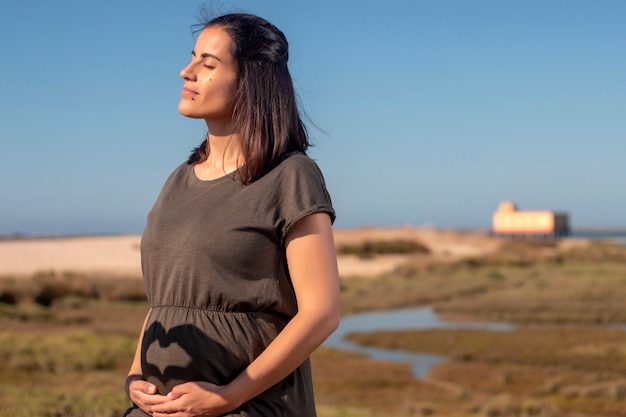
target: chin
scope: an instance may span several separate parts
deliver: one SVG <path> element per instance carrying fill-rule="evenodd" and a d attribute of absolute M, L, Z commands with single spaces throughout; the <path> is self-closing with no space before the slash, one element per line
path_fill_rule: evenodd
<path fill-rule="evenodd" d="M 202 118 L 202 116 L 194 113 L 194 112 L 184 106 L 180 105 L 179 104 L 178 109 L 179 113 L 184 116 L 187 117 L 196 119 L 201 118 Z"/>

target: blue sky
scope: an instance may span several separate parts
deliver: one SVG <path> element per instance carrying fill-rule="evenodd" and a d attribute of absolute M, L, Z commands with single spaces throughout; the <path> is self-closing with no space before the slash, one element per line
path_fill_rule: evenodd
<path fill-rule="evenodd" d="M 195 40 L 189 27 L 195 22 L 199 6 L 209 4 L 219 12 L 243 11 L 259 14 L 281 27 L 290 41 L 292 74 L 305 111 L 318 128 L 309 128 L 316 146 L 309 152 L 323 170 L 338 214 L 336 227 L 415 225 L 470 228 L 490 226 L 491 216 L 500 201 L 513 200 L 523 209 L 550 209 L 569 212 L 573 227 L 626 225 L 625 157 L 626 145 L 626 2 L 619 0 L 453 0 L 231 1 L 213 2 L 157 0 L 57 1 L 0 1 L 0 233 L 137 233 L 143 230 L 146 215 L 167 176 L 204 137 L 205 123 L 180 116 L 176 110 L 182 84 L 179 73 L 188 60 Z"/>

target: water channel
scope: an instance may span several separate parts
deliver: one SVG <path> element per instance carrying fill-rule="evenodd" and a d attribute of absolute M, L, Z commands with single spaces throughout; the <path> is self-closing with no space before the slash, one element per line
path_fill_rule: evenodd
<path fill-rule="evenodd" d="M 447 321 L 440 319 L 431 307 L 421 307 L 419 308 L 358 314 L 343 317 L 340 326 L 327 340 L 323 345 L 330 348 L 360 352 L 375 360 L 411 363 L 413 375 L 418 378 L 424 378 L 432 366 L 449 360 L 446 356 L 418 353 L 361 346 L 346 339 L 347 334 L 355 332 L 369 332 L 381 330 L 408 330 L 431 329 L 484 329 L 494 331 L 508 331 L 514 329 L 514 325 L 504 323 L 460 322 Z"/>

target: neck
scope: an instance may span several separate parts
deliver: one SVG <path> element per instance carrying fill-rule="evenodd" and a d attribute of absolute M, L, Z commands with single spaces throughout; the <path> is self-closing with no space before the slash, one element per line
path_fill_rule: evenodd
<path fill-rule="evenodd" d="M 241 147 L 240 136 L 236 134 L 223 135 L 218 135 L 210 133 L 207 138 L 207 159 L 196 165 L 194 169 L 198 178 L 206 180 L 211 180 L 236 171 L 244 162 Z"/>
<path fill-rule="evenodd" d="M 242 155 L 240 138 L 238 134 L 221 135 L 217 135 L 209 133 L 207 140 L 207 152 L 209 160 L 215 161 L 216 163 L 219 161 L 234 161 L 240 159 Z"/>
<path fill-rule="evenodd" d="M 209 132 L 207 138 L 207 150 L 208 158 L 218 164 L 228 161 L 235 161 L 241 158 L 241 135 L 233 129 L 232 120 L 205 120 Z"/>

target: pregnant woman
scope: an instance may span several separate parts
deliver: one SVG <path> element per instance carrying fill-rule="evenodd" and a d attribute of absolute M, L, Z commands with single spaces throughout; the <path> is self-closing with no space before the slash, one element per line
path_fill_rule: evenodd
<path fill-rule="evenodd" d="M 331 226 L 335 215 L 321 172 L 315 162 L 305 154 L 310 143 L 298 109 L 288 65 L 288 45 L 283 33 L 270 23 L 252 14 L 227 14 L 207 22 L 198 37 L 188 65 L 180 72 L 184 82 L 178 111 L 185 116 L 205 120 L 209 131 L 203 143 L 170 175 L 149 214 L 141 245 L 143 273 L 150 305 L 126 383 L 127 394 L 134 404 L 124 415 L 136 417 L 191 416 L 316 416 L 308 356 L 335 330 L 339 322 L 339 281 Z"/>

